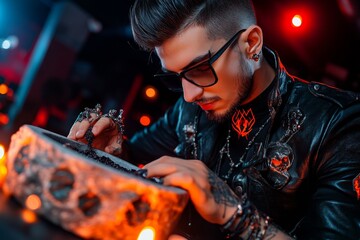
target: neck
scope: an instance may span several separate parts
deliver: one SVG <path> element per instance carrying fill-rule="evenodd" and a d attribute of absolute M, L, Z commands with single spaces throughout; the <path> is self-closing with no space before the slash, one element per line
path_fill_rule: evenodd
<path fill-rule="evenodd" d="M 250 102 L 256 98 L 258 96 L 271 84 L 275 77 L 275 71 L 269 64 L 266 60 L 267 59 L 262 59 L 264 60 L 258 63 L 257 64 L 257 65 L 253 75 L 253 84 L 248 98 L 242 102 L 242 104 L 246 104 Z"/>

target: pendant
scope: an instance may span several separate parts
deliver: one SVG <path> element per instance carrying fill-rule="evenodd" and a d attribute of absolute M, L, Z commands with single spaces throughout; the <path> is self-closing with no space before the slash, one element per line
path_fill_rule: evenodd
<path fill-rule="evenodd" d="M 291 147 L 285 143 L 276 142 L 278 143 L 270 144 L 266 152 L 267 162 L 270 171 L 268 173 L 268 179 L 276 189 L 280 189 L 288 183 L 290 179 L 290 175 L 288 171 L 292 164 L 293 160 L 293 152 Z"/>

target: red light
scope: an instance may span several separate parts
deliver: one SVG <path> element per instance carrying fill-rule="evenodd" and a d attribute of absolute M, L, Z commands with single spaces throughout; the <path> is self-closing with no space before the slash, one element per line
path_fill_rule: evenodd
<path fill-rule="evenodd" d="M 292 25 L 295 27 L 300 27 L 302 24 L 302 19 L 301 15 L 300 15 L 296 14 L 298 15 L 293 16 L 292 21 Z"/>
<path fill-rule="evenodd" d="M 7 115 L 0 112 L 0 125 L 3 124 L 1 125 L 6 125 L 9 121 L 9 119 Z"/>
<path fill-rule="evenodd" d="M 150 117 L 146 115 L 142 115 L 140 118 L 140 124 L 144 126 L 146 126 L 150 125 L 151 121 Z"/>
<path fill-rule="evenodd" d="M 282 30 L 284 34 L 283 36 L 290 39 L 294 39 L 293 36 L 299 37 L 303 37 L 313 33 L 314 29 L 316 29 L 318 24 L 317 19 L 317 15 L 313 13 L 314 9 L 310 6 L 302 5 L 297 5 L 288 8 L 281 13 L 279 20 L 281 20 Z"/>

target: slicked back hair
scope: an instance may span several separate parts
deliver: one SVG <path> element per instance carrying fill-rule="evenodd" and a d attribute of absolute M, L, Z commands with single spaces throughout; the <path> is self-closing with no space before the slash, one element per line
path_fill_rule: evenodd
<path fill-rule="evenodd" d="M 183 30 L 191 26 L 199 26 L 204 27 L 207 31 L 209 39 L 214 39 L 221 38 L 228 39 L 239 30 L 256 23 L 256 19 L 251 0 L 136 0 L 130 11 L 130 18 L 134 39 L 144 50 L 153 50 L 155 47 L 160 46 L 167 40 L 175 36 Z"/>

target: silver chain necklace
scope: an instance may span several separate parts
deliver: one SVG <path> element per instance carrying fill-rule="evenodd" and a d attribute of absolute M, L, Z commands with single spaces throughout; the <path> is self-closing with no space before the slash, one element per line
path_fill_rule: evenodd
<path fill-rule="evenodd" d="M 257 137 L 267 124 L 268 124 L 272 117 L 270 115 L 267 120 L 259 127 L 259 129 L 248 143 L 245 149 L 243 154 L 236 163 L 232 158 L 230 154 L 230 145 L 231 131 L 230 127 L 228 130 L 228 134 L 226 140 L 226 142 L 219 152 L 220 156 L 220 163 L 223 158 L 224 154 L 226 155 L 230 162 L 229 165 L 230 165 L 230 169 L 229 169 L 227 174 L 222 177 L 226 180 L 228 180 L 235 169 L 236 169 L 241 165 L 243 164 L 245 156 L 246 156 L 248 151 L 254 142 Z"/>

